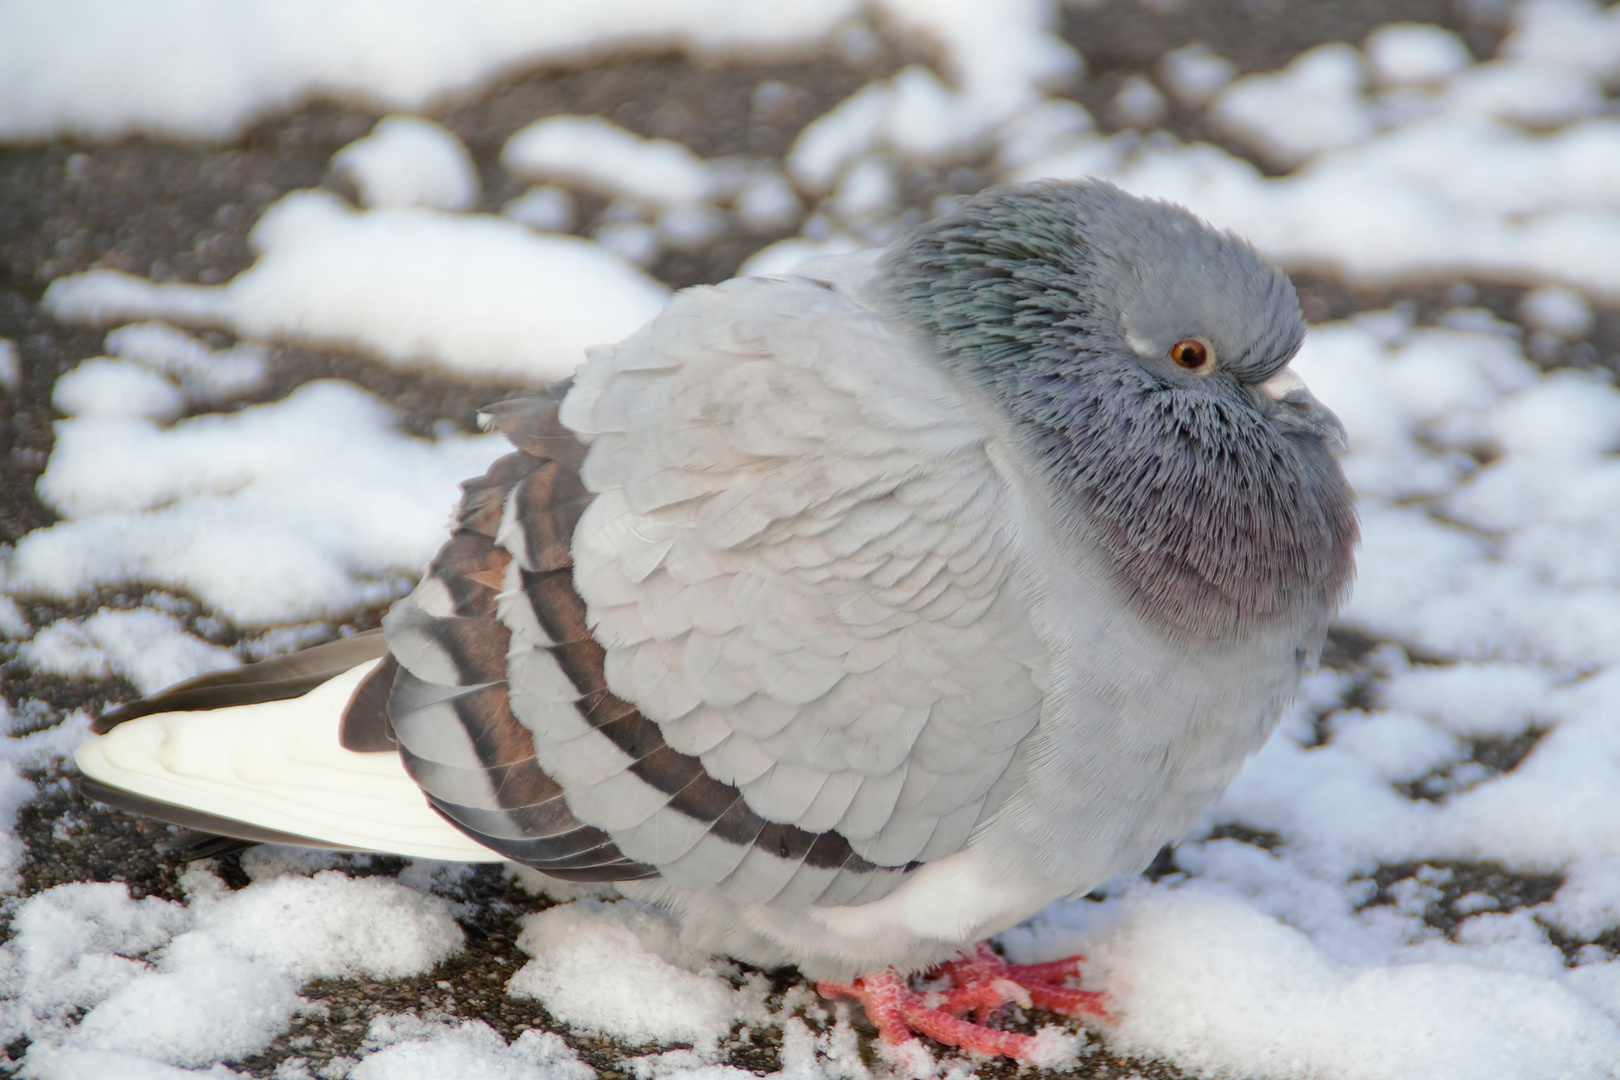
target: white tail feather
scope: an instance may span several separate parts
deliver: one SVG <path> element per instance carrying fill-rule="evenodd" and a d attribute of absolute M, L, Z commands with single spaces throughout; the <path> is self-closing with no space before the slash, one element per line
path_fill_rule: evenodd
<path fill-rule="evenodd" d="M 455 861 L 502 862 L 502 857 L 465 836 L 433 811 L 394 753 L 356 753 L 338 745 L 338 728 L 342 713 L 356 686 L 377 664 L 375 660 L 347 671 L 298 698 L 205 711 L 160 713 L 128 721 L 77 749 L 77 765 L 86 776 L 145 797 L 349 849 Z"/>

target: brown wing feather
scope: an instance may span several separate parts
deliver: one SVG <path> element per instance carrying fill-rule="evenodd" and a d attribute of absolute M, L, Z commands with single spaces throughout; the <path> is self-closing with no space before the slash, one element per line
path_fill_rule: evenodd
<path fill-rule="evenodd" d="M 529 556 L 545 566 L 570 567 L 572 530 L 590 497 L 577 477 L 585 449 L 556 419 L 560 390 L 500 402 L 480 414 L 485 425 L 504 432 L 518 450 L 496 461 L 484 475 L 465 482 L 452 536 L 429 566 L 423 585 L 389 615 L 390 644 L 399 663 L 388 699 L 402 760 L 435 809 L 469 836 L 499 852 L 555 876 L 588 881 L 623 880 L 656 876 L 655 869 L 625 858 L 605 833 L 579 822 L 568 809 L 562 789 L 536 761 L 533 736 L 511 712 L 505 674 L 510 635 L 495 607 L 512 555 L 495 541 L 510 502 L 518 502 Z M 460 764 L 449 757 L 471 753 L 477 767 Z"/>
<path fill-rule="evenodd" d="M 340 723 L 339 742 L 344 749 L 354 752 L 394 752 L 398 748 L 388 716 L 387 702 L 399 665 L 389 654 L 355 689 L 345 709 Z"/>

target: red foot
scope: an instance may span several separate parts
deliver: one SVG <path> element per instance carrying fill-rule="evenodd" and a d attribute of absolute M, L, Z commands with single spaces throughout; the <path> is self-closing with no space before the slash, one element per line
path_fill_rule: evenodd
<path fill-rule="evenodd" d="M 1078 973 L 1082 957 L 1030 965 L 1009 965 L 984 944 L 979 942 L 971 956 L 939 966 L 933 973 L 951 980 L 952 989 L 921 994 L 914 992 L 903 978 L 893 971 L 882 971 L 856 979 L 851 985 L 819 983 L 816 989 L 824 997 L 848 996 L 859 1000 L 878 1029 L 883 1043 L 896 1051 L 913 1042 L 916 1031 L 944 1044 L 989 1056 L 1005 1056 L 1028 1062 L 1049 1061 L 1058 1049 L 1052 1039 L 1009 1032 L 984 1026 L 983 1020 L 1009 1002 L 1072 1016 L 1088 1014 L 1106 1017 L 1102 994 L 1062 986 L 1063 980 Z M 971 1011 L 978 1023 L 959 1019 Z"/>

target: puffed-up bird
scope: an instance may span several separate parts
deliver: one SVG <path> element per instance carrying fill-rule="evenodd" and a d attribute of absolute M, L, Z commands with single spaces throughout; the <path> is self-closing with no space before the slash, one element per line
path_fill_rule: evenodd
<path fill-rule="evenodd" d="M 989 190 L 874 256 L 683 291 L 630 339 L 592 350 L 570 383 L 491 407 L 483 417 L 516 447 L 465 488 L 450 540 L 376 633 L 190 682 L 108 714 L 78 759 L 90 797 L 222 836 L 458 859 L 511 859 L 563 880 L 613 882 L 624 895 L 673 908 L 690 945 L 764 966 L 795 964 L 826 993 L 858 996 L 890 1046 L 904 1051 L 916 1031 L 976 1051 L 1040 1060 L 1048 1044 L 961 1018 L 1011 999 L 1062 1012 L 1098 1011 L 1098 996 L 1068 986 L 1073 961 L 1013 968 L 976 943 L 1113 876 L 1138 872 L 1218 796 L 1270 732 L 1319 650 L 1353 574 L 1354 502 L 1333 454 L 1345 433 L 1288 367 L 1305 334 L 1293 285 L 1243 241 L 1172 205 L 1136 198 L 1102 181 L 1047 182 Z M 921 996 L 905 977 L 932 967 L 955 988 Z"/>

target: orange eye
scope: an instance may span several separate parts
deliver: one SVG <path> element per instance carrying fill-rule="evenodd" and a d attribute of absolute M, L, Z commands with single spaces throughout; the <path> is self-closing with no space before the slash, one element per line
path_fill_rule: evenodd
<path fill-rule="evenodd" d="M 1195 339 L 1185 339 L 1174 344 L 1169 351 L 1169 358 L 1178 365 L 1187 370 L 1199 370 L 1209 363 L 1209 349 L 1203 342 Z"/>

